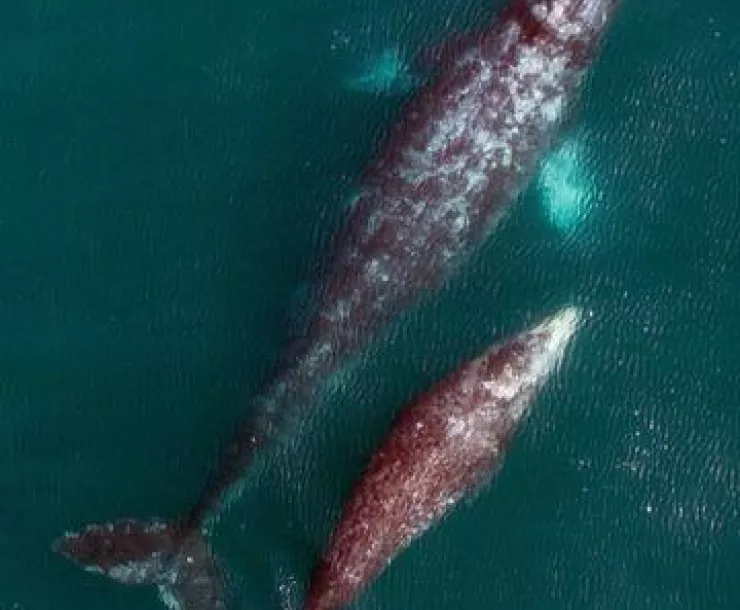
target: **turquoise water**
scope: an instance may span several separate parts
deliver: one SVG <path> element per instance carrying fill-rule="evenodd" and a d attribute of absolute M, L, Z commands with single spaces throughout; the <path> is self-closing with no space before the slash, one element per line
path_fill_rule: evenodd
<path fill-rule="evenodd" d="M 4 5 L 0 31 L 0 452 L 0 609 L 161 608 L 151 589 L 132 590 L 82 572 L 50 553 L 49 541 L 67 528 L 121 516 L 175 515 L 193 500 L 216 453 L 304 314 L 300 299 L 378 135 L 402 102 L 402 95 L 350 90 L 343 85 L 389 49 L 406 51 L 434 42 L 446 29 L 480 23 L 490 9 L 487 2 L 397 0 L 216 3 L 52 3 L 32 1 Z M 534 184 L 508 221 L 443 292 L 410 311 L 357 362 L 327 384 L 312 416 L 263 456 L 242 497 L 215 528 L 214 544 L 230 570 L 237 608 L 297 607 L 307 576 L 349 487 L 400 405 L 460 361 L 567 301 L 594 311 L 562 370 L 545 391 L 495 485 L 416 544 L 356 603 L 357 608 L 733 609 L 740 606 L 740 412 L 736 397 L 740 370 L 740 136 L 740 5 L 730 1 L 625 3 L 551 169 L 552 180 Z M 553 210 L 575 192 L 585 211 L 554 223 Z"/>

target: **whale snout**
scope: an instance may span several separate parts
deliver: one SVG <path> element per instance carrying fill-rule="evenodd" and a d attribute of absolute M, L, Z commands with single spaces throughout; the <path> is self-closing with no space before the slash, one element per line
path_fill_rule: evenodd
<path fill-rule="evenodd" d="M 588 40 L 598 36 L 606 27 L 612 13 L 618 4 L 618 0 L 530 0 L 530 10 L 533 17 L 560 39 L 564 41 L 571 41 L 581 39 Z"/>

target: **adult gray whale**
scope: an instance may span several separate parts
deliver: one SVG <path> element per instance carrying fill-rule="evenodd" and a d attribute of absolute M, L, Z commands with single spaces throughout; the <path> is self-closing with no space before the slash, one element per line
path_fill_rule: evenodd
<path fill-rule="evenodd" d="M 90 526 L 55 540 L 55 549 L 84 568 L 103 573 L 126 584 L 156 584 L 167 601 L 194 610 L 223 608 L 223 595 L 208 546 L 200 535 L 205 518 L 214 513 L 227 493 L 234 490 L 259 449 L 277 434 L 288 416 L 294 416 L 301 405 L 309 403 L 315 385 L 346 362 L 373 338 L 398 312 L 417 299 L 422 292 L 437 288 L 490 232 L 512 202 L 530 182 L 538 162 L 557 135 L 569 105 L 574 100 L 619 0 L 513 0 L 490 25 L 440 48 L 435 76 L 411 99 L 361 178 L 356 202 L 334 240 L 316 310 L 304 337 L 290 346 L 284 366 L 254 402 L 248 419 L 238 430 L 193 508 L 180 520 L 142 523 L 129 520 Z"/>

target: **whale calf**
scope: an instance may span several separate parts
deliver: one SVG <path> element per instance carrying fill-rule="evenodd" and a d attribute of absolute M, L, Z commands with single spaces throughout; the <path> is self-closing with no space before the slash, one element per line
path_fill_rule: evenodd
<path fill-rule="evenodd" d="M 538 392 L 561 360 L 576 330 L 580 316 L 579 309 L 568 307 L 507 341 L 490 348 L 481 356 L 464 364 L 455 372 L 423 394 L 397 417 L 386 439 L 376 452 L 346 503 L 323 558 L 313 573 L 305 606 L 305 610 L 334 610 L 353 601 L 366 586 L 376 578 L 401 551 L 443 517 L 464 497 L 490 479 L 503 462 L 510 440 L 525 418 Z"/>
<path fill-rule="evenodd" d="M 131 521 L 91 526 L 64 535 L 53 543 L 56 550 L 82 567 L 128 584 L 155 584 L 169 604 L 196 609 L 221 608 L 224 604 L 217 572 L 201 531 L 206 520 L 216 516 L 225 499 L 236 492 L 257 451 L 273 438 L 310 403 L 316 385 L 359 353 L 399 312 L 419 299 L 422 293 L 438 288 L 489 234 L 519 194 L 528 186 L 543 155 L 549 150 L 593 60 L 619 0 L 513 0 L 490 24 L 441 48 L 433 76 L 407 103 L 360 179 L 355 203 L 332 243 L 313 315 L 304 336 L 287 346 L 282 367 L 252 402 L 249 414 L 223 452 L 220 461 L 191 510 L 176 520 Z"/>

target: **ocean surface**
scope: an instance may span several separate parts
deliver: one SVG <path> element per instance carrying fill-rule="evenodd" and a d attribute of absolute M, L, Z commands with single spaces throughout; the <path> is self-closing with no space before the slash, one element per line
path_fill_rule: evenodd
<path fill-rule="evenodd" d="M 82 571 L 50 552 L 50 540 L 69 528 L 125 516 L 176 516 L 192 503 L 217 453 L 273 367 L 283 343 L 305 323 L 317 266 L 375 143 L 417 82 L 410 56 L 451 32 L 481 24 L 503 3 L 499 0 L 263 0 L 200 2 L 2 0 L 0 26 L 0 610 L 152 610 L 162 607 L 152 588 L 128 588 Z M 537 179 L 506 221 L 448 285 L 410 310 L 358 359 L 326 383 L 309 416 L 266 451 L 245 483 L 244 494 L 212 528 L 215 549 L 229 571 L 233 608 L 298 610 L 308 576 L 349 489 L 399 407 L 458 363 L 568 302 L 592 312 L 565 362 L 540 397 L 496 482 L 413 546 L 355 603 L 355 609 L 495 610 L 715 610 L 740 608 L 740 6 L 735 0 L 625 0 L 576 111 Z"/>

